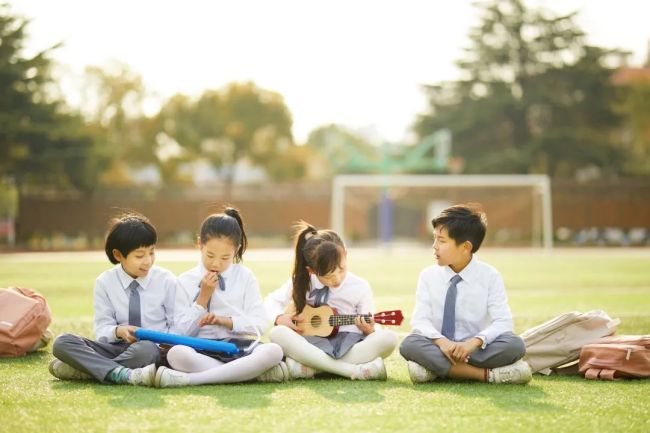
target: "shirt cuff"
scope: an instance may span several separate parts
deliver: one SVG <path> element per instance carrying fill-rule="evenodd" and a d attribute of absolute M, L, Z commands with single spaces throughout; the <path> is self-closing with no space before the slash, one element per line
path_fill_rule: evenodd
<path fill-rule="evenodd" d="M 483 335 L 476 335 L 475 338 L 477 338 L 481 340 L 482 341 L 482 345 L 480 347 L 481 349 L 485 349 L 487 345 L 487 338 Z"/>
<path fill-rule="evenodd" d="M 231 316 L 231 318 L 233 325 L 232 331 L 238 333 L 246 333 L 246 323 L 244 319 L 242 317 L 238 316 Z"/>

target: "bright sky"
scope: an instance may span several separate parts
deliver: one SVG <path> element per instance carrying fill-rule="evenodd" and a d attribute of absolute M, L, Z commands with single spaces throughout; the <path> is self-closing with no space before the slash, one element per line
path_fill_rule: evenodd
<path fill-rule="evenodd" d="M 420 85 L 458 78 L 454 62 L 462 56 L 462 47 L 467 46 L 469 28 L 479 21 L 469 0 L 393 0 L 248 0 L 226 1 L 184 0 L 9 0 L 13 12 L 32 19 L 28 49 L 36 51 L 62 41 L 65 45 L 55 52 L 54 58 L 67 67 L 62 81 L 76 82 L 86 65 L 106 66 L 112 59 L 124 62 L 143 77 L 147 89 L 153 96 L 149 103 L 150 112 L 163 100 L 176 93 L 198 96 L 203 90 L 220 88 L 230 82 L 252 80 L 259 86 L 282 94 L 294 118 L 294 137 L 300 142 L 305 140 L 312 129 L 325 124 L 339 123 L 373 138 L 394 141 L 409 140 L 408 131 L 417 114 L 425 111 L 426 101 Z M 650 2 L 643 0 L 526 0 L 529 6 L 544 6 L 558 14 L 580 9 L 579 22 L 591 43 L 633 51 L 633 64 L 642 64 L 648 51 Z M 74 103 L 75 95 L 68 97 Z"/>

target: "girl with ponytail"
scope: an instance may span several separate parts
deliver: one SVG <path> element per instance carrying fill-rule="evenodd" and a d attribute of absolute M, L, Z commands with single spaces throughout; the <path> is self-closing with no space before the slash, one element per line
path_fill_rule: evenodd
<path fill-rule="evenodd" d="M 285 361 L 290 378 L 312 378 L 320 371 L 360 380 L 386 380 L 386 373 L 383 358 L 390 356 L 397 343 L 397 336 L 393 332 L 377 328 L 374 323 L 367 323 L 359 316 L 374 311 L 372 291 L 367 281 L 347 271 L 347 250 L 339 235 L 331 230 L 319 230 L 302 220 L 295 227 L 295 257 L 292 277 L 284 285 L 267 296 L 265 300 L 266 309 L 275 321 L 269 335 L 271 341 L 280 345 L 286 357 Z M 307 336 L 300 335 L 300 314 L 308 304 L 314 308 L 325 304 L 337 310 L 337 314 L 358 315 L 354 325 L 340 326 L 337 334 L 329 337 Z"/>
<path fill-rule="evenodd" d="M 179 321 L 189 324 L 189 335 L 234 343 L 240 350 L 239 354 L 230 356 L 214 352 L 205 352 L 181 345 L 172 346 L 167 355 L 167 361 L 172 368 L 160 367 L 156 375 L 156 386 L 165 387 L 206 384 L 241 382 L 251 380 L 281 382 L 288 378 L 285 364 L 281 362 L 283 355 L 281 348 L 273 343 L 255 345 L 250 335 L 260 335 L 266 331 L 270 323 L 263 304 L 258 283 L 252 271 L 241 264 L 247 245 L 247 239 L 241 214 L 235 208 L 227 207 L 223 213 L 210 215 L 202 223 L 197 243 L 201 253 L 201 259 L 196 267 L 180 275 L 178 290 L 185 290 L 192 304 Z"/>

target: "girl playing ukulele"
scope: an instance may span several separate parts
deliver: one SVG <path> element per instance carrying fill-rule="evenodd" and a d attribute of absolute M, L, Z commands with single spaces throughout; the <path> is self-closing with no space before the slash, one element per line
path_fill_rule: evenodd
<path fill-rule="evenodd" d="M 309 378 L 320 372 L 326 372 L 357 380 L 386 380 L 386 371 L 383 359 L 390 355 L 397 343 L 397 336 L 393 332 L 377 328 L 371 314 L 365 319 L 360 316 L 374 310 L 374 306 L 371 287 L 367 281 L 347 271 L 347 252 L 341 238 L 332 230 L 318 230 L 305 222 L 300 222 L 296 228 L 295 262 L 292 278 L 265 298 L 265 305 L 275 325 L 270 332 L 270 340 L 283 348 L 289 373 L 292 379 Z M 355 315 L 354 324 L 339 327 L 335 335 L 327 337 L 303 335 L 301 314 L 307 305 L 314 307 L 327 305 L 335 309 L 339 315 Z"/>

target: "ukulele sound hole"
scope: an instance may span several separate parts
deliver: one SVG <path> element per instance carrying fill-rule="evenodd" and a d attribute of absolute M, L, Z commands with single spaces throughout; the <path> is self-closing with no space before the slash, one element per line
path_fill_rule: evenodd
<path fill-rule="evenodd" d="M 311 326 L 315 328 L 320 327 L 322 323 L 322 320 L 320 316 L 315 316 L 311 318 Z"/>

